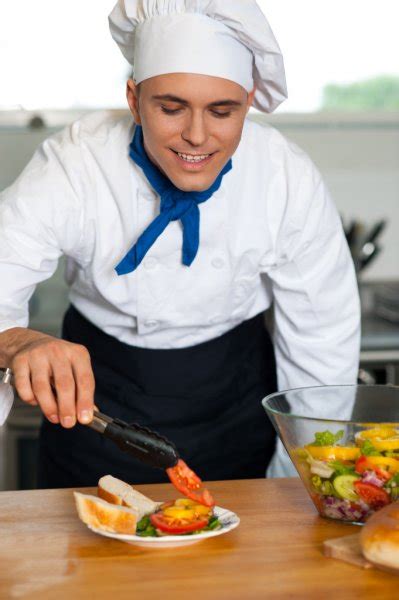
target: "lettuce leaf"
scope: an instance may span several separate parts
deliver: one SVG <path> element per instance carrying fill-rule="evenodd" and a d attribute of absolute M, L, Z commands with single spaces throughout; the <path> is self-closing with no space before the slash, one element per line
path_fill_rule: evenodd
<path fill-rule="evenodd" d="M 375 448 L 370 440 L 366 439 L 362 445 L 361 448 L 361 454 L 365 455 L 366 456 L 381 456 L 381 452 L 380 452 Z"/>
<path fill-rule="evenodd" d="M 333 461 L 328 463 L 328 466 L 334 470 L 334 474 L 338 476 L 341 475 L 351 475 L 355 473 L 355 467 L 343 463 L 339 461 Z"/>
<path fill-rule="evenodd" d="M 386 484 L 387 487 L 394 487 L 392 488 L 398 487 L 399 489 L 399 472 L 396 473 L 396 474 L 391 477 L 391 478 Z"/>
<path fill-rule="evenodd" d="M 315 432 L 315 440 L 311 445 L 318 446 L 333 446 L 342 438 L 344 434 L 344 430 L 340 430 L 335 434 L 327 430 L 323 432 Z"/>

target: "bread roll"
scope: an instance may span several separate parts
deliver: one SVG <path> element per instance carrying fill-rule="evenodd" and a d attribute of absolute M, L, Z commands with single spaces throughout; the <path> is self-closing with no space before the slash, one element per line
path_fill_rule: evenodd
<path fill-rule="evenodd" d="M 95 496 L 74 492 L 75 501 L 80 519 L 86 524 L 99 529 L 114 533 L 129 534 L 135 534 L 138 520 L 138 511 L 131 508 L 111 504 Z"/>
<path fill-rule="evenodd" d="M 365 557 L 371 562 L 379 566 L 394 569 L 399 569 L 399 502 L 394 502 L 373 514 L 362 529 L 360 538 L 362 550 Z"/>
<path fill-rule="evenodd" d="M 122 506 L 126 506 L 137 510 L 138 516 L 138 520 L 147 515 L 154 513 L 162 503 L 155 502 L 148 498 L 144 495 L 137 491 L 130 485 L 110 475 L 106 475 L 101 478 L 98 483 L 98 496 L 110 503 Z"/>

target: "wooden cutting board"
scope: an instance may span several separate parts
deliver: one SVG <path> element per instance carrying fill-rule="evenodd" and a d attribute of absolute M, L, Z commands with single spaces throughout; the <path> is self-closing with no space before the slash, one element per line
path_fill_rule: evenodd
<path fill-rule="evenodd" d="M 327 540 L 323 542 L 323 552 L 326 557 L 335 558 L 366 569 L 373 568 L 373 565 L 365 559 L 361 551 L 360 538 L 360 533 L 356 534 Z"/>
<path fill-rule="evenodd" d="M 399 570 L 397 569 L 381 566 L 370 562 L 363 556 L 360 543 L 360 533 L 356 534 L 327 540 L 323 542 L 323 552 L 326 557 L 334 558 L 365 569 L 375 569 L 390 573 L 394 575 L 399 575 Z"/>

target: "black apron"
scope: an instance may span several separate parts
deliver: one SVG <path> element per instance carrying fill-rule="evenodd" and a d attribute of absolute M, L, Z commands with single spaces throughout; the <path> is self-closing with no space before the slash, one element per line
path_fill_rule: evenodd
<path fill-rule="evenodd" d="M 181 457 L 204 480 L 242 479 L 263 477 L 275 447 L 275 436 L 273 428 L 261 404 L 262 397 L 277 390 L 275 360 L 271 339 L 265 328 L 263 314 L 258 315 L 217 338 L 194 346 L 181 349 L 145 349 L 128 345 L 103 332 L 71 306 L 64 317 L 62 335 L 63 339 L 84 345 L 89 351 L 96 381 L 95 402 L 100 411 L 110 416 L 146 426 L 164 435 L 176 444 Z M 112 442 L 86 426 L 78 425 L 71 429 L 65 429 L 44 419 L 40 433 L 38 486 L 44 488 L 95 486 L 102 475 L 110 474 L 133 484 L 163 482 L 168 480 L 164 471 L 146 466 L 122 451 Z"/>

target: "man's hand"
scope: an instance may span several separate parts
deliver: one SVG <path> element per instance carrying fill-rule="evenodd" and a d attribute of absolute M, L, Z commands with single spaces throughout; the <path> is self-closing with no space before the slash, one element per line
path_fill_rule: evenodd
<path fill-rule="evenodd" d="M 92 421 L 93 415 L 93 409 L 95 382 L 88 350 L 82 345 L 76 344 L 28 329 L 20 328 L 14 328 L 0 334 L 0 360 L 12 369 L 17 393 L 23 401 L 32 405 L 39 405 L 47 419 L 53 423 L 59 423 L 66 428 L 70 428 L 75 425 L 77 420 L 84 425 Z"/>

